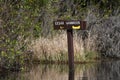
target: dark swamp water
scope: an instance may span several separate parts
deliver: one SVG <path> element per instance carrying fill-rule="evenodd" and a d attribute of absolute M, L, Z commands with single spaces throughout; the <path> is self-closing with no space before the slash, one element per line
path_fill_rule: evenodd
<path fill-rule="evenodd" d="M 80 64 L 76 64 L 74 70 L 75 71 L 69 71 L 68 66 L 69 65 L 57 65 L 57 64 L 52 65 L 48 64 L 50 65 L 40 64 L 35 66 L 24 72 L 12 72 L 1 74 L 0 72 L 0 80 L 120 80 L 120 61 L 111 61 L 109 62 L 94 63 Z"/>

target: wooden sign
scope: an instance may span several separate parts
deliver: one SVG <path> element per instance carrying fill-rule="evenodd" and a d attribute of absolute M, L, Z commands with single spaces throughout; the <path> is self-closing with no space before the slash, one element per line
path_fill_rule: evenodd
<path fill-rule="evenodd" d="M 63 20 L 58 20 L 53 22 L 54 28 L 56 30 L 61 30 L 59 29 L 63 30 L 67 30 L 67 35 L 68 49 L 68 56 L 69 70 L 71 71 L 72 70 L 73 72 L 74 68 L 74 54 L 73 41 L 73 30 L 77 29 L 78 30 L 85 30 L 86 28 L 86 21 L 74 20 L 65 21 Z"/>
<path fill-rule="evenodd" d="M 66 21 L 62 20 L 58 20 L 53 22 L 54 26 L 54 29 L 58 30 L 61 29 L 72 29 L 85 30 L 86 28 L 86 21 L 74 20 Z"/>

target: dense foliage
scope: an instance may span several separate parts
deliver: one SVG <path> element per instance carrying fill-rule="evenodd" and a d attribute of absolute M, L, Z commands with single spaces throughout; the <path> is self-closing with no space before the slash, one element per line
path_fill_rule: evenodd
<path fill-rule="evenodd" d="M 39 36 L 41 29 L 41 21 L 39 20 L 40 16 L 40 10 L 45 4 L 46 6 L 47 0 L 38 0 L 36 3 L 36 0 L 19 0 L 11 1 L 13 0 L 4 1 L 6 0 L 1 0 L 0 3 L 0 36 L 0 60 L 1 66 L 5 66 L 3 67 L 8 68 L 15 66 L 19 65 L 17 66 L 23 65 L 24 61 L 24 56 L 26 56 L 22 53 L 25 53 L 27 49 L 26 50 L 26 45 L 28 44 L 30 40 L 28 39 L 37 38 Z"/>

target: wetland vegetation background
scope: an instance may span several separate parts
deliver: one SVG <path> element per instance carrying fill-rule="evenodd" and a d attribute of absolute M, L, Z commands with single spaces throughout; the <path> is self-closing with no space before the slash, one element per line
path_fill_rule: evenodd
<path fill-rule="evenodd" d="M 120 58 L 120 4 L 120 0 L 0 0 L 0 71 L 5 70 L 24 70 L 24 66 L 25 66 L 30 63 L 37 62 L 67 62 L 68 58 L 67 57 L 67 48 L 66 31 L 62 30 L 56 31 L 53 28 L 53 21 L 58 19 L 65 20 L 83 20 L 87 21 L 87 30 L 81 31 L 74 30 L 74 43 L 75 61 L 77 62 L 81 62 L 94 61 L 103 58 Z"/>

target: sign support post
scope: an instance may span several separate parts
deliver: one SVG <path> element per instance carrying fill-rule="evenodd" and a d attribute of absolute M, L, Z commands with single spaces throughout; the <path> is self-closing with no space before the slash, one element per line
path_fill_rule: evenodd
<path fill-rule="evenodd" d="M 73 41 L 73 30 L 72 29 L 68 29 L 67 32 L 67 36 L 68 48 L 68 57 L 69 69 L 73 71 L 74 67 L 74 54 Z"/>

